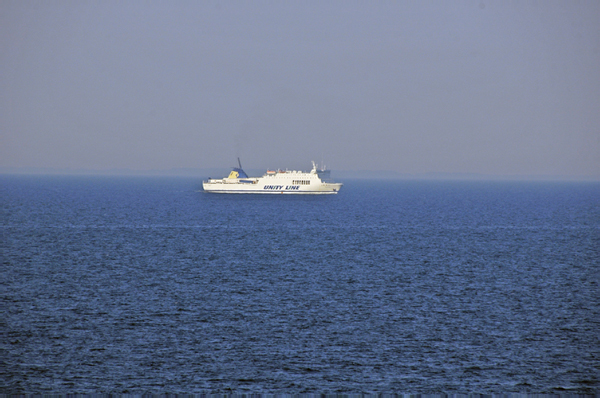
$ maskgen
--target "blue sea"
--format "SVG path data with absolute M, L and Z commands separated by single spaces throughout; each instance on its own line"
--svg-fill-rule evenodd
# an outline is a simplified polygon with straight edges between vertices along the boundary
M 3 176 L 1 182 L 2 317 L 0 330 L 2 393 L 265 393 L 269 394 L 326 393 L 600 393 L 600 183 L 347 180 L 338 196 L 222 195 L 202 193 L 200 177 Z

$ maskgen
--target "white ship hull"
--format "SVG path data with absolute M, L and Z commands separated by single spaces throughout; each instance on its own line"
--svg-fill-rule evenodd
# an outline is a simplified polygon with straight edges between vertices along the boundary
M 337 194 L 341 188 L 343 184 L 323 181 L 323 178 L 329 177 L 329 171 L 319 170 L 313 162 L 313 168 L 310 172 L 292 171 L 269 171 L 261 177 L 247 177 L 241 168 L 235 168 L 227 178 L 217 179 L 209 179 L 203 182 L 203 187 L 204 191 L 214 193 L 237 193 L 241 194 L 245 193 L 260 194 Z

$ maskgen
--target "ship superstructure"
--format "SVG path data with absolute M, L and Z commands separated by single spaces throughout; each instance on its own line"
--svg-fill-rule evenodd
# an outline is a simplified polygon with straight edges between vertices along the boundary
M 214 193 L 246 193 L 269 194 L 337 194 L 341 188 L 343 184 L 330 181 L 330 171 L 323 167 L 319 168 L 313 160 L 312 164 L 312 168 L 311 172 L 283 170 L 269 170 L 261 177 L 249 177 L 243 170 L 240 161 L 238 157 L 238 167 L 233 168 L 228 177 L 220 179 L 209 179 L 203 182 L 203 187 L 204 191 Z

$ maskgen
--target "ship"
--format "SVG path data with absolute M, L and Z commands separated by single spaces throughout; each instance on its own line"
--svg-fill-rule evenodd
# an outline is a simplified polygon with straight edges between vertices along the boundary
M 261 177 L 249 177 L 242 168 L 240 159 L 238 158 L 238 167 L 234 167 L 227 178 L 215 179 L 209 178 L 202 183 L 204 191 L 211 193 L 264 194 L 337 194 L 341 188 L 343 184 L 330 181 L 330 170 L 326 170 L 324 166 L 320 167 L 313 161 L 311 171 L 307 172 L 301 171 L 279 170 L 267 170 L 265 174 Z

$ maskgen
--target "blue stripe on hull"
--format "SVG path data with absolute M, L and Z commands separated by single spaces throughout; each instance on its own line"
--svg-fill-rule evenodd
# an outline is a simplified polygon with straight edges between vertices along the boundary
M 226 193 L 243 194 L 301 194 L 337 194 L 339 191 L 268 191 L 258 190 L 254 191 L 246 190 L 204 190 L 204 192 L 211 193 L 228 194 Z

